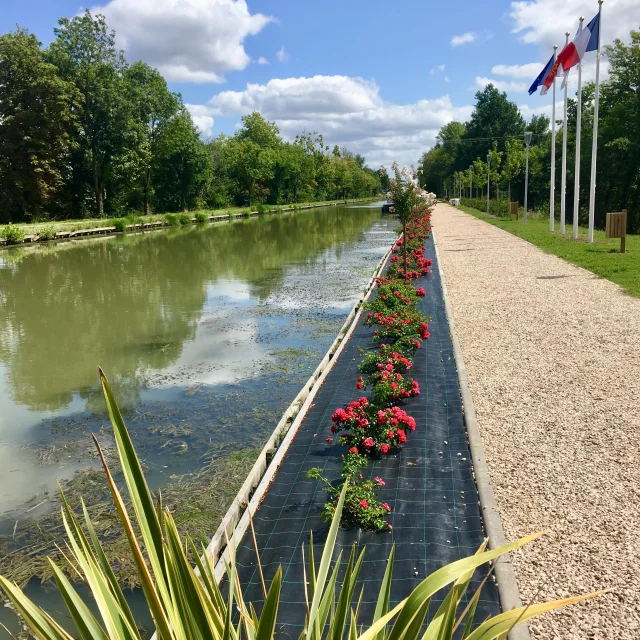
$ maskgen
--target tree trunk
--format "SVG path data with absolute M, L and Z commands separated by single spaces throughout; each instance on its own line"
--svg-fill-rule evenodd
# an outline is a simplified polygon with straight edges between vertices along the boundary
M 97 217 L 101 218 L 103 215 L 103 187 L 95 161 L 93 164 L 94 191 L 96 202 L 96 211 Z
M 150 213 L 149 200 L 149 189 L 150 187 L 151 169 L 146 169 L 143 187 L 144 199 L 144 214 L 147 215 Z
M 511 180 L 509 180 L 508 185 L 508 197 L 509 205 L 508 205 L 510 208 L 511 198 Z

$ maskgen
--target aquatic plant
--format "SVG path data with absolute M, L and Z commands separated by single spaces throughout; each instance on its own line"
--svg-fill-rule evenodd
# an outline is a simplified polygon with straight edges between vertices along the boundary
M 178 219 L 178 216 L 174 214 L 165 214 L 164 219 L 166 223 L 170 226 L 178 226 L 180 223 Z
M 252 604 L 245 601 L 237 572 L 235 536 L 228 544 L 229 559 L 225 566 L 229 589 L 227 598 L 223 597 L 214 573 L 214 559 L 203 550 L 201 558 L 191 540 L 184 545 L 170 511 L 149 491 L 140 462 L 108 382 L 100 370 L 101 381 L 131 507 L 127 506 L 96 439 L 95 441 L 115 506 L 133 555 L 147 605 L 155 624 L 158 640 L 182 640 L 204 638 L 215 640 L 269 640 L 275 636 L 283 574 L 279 566 L 267 589 L 258 547 L 256 553 L 265 599 L 259 615 Z M 315 560 L 311 536 L 305 571 L 310 579 L 304 581 L 305 603 L 299 611 L 304 640 L 321 640 L 328 631 L 330 639 L 347 637 L 357 640 L 416 640 L 421 633 L 432 597 L 443 588 L 450 587 L 439 609 L 427 624 L 426 637 L 450 640 L 461 626 L 463 640 L 492 640 L 505 638 L 514 626 L 540 614 L 593 597 L 599 592 L 513 609 L 483 621 L 472 631 L 481 586 L 471 595 L 466 594 L 475 569 L 534 540 L 541 534 L 534 534 L 488 552 L 486 541 L 473 556 L 448 564 L 424 579 L 409 596 L 390 609 L 390 598 L 395 552 L 392 548 L 379 592 L 374 617 L 367 628 L 359 620 L 360 606 L 353 601 L 364 554 L 353 547 L 339 588 L 337 579 L 341 566 L 341 552 L 332 566 L 340 521 L 350 484 L 347 478 L 340 491 L 319 564 Z M 68 538 L 68 556 L 76 572 L 89 589 L 98 612 L 95 616 L 60 567 L 52 563 L 52 571 L 76 633 L 72 636 L 12 582 L 0 576 L 0 585 L 28 630 L 42 640 L 73 640 L 75 635 L 83 640 L 142 640 L 133 613 L 104 554 L 93 523 L 84 505 L 80 517 L 63 496 L 62 517 Z M 191 549 L 196 559 L 195 569 L 190 563 L 185 549 Z
M 185 213 L 182 213 L 177 216 L 178 217 L 178 221 L 180 225 L 185 226 L 192 224 L 192 220 L 191 216 Z

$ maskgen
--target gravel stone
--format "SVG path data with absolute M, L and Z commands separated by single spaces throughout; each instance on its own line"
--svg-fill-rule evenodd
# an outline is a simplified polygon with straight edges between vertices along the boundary
M 538 249 L 527 242 L 445 204 L 437 204 L 432 217 L 441 264 L 451 302 L 495 494 L 508 540 L 543 529 L 549 534 L 513 556 L 523 602 L 564 597 L 604 588 L 613 589 L 608 595 L 529 621 L 534 640 L 569 639 L 638 640 L 640 631 L 640 300 L 628 296 L 615 284 Z

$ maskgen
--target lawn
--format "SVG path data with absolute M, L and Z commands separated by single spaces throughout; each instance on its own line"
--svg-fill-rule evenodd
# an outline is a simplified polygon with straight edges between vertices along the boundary
M 470 207 L 460 206 L 461 210 L 530 242 L 544 251 L 552 254 L 590 271 L 619 285 L 630 295 L 640 298 L 640 235 L 628 235 L 626 241 L 626 254 L 619 254 L 620 239 L 606 239 L 604 231 L 595 231 L 593 244 L 586 243 L 587 229 L 580 227 L 578 239 L 572 240 L 572 226 L 567 224 L 564 237 L 558 233 L 559 225 L 556 220 L 555 233 L 549 233 L 549 220 L 529 217 L 526 226 L 521 220 L 495 218 Z

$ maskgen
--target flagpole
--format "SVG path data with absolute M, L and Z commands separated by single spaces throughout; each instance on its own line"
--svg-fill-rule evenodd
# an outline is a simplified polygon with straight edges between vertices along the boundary
M 554 219 L 555 197 L 555 163 L 556 129 L 556 118 L 555 114 L 556 102 L 556 79 L 554 75 L 553 84 L 553 93 L 552 116 L 551 120 L 552 128 L 551 161 L 550 195 L 550 215 L 549 228 L 550 232 L 554 232 Z M 558 45 L 554 45 L 553 59 L 555 64 Z
M 601 15 L 603 0 L 599 0 L 599 12 L 598 41 L 596 59 L 596 71 L 593 133 L 591 167 L 589 213 L 588 242 L 593 244 L 594 238 L 595 200 L 596 174 L 597 150 L 598 123 L 599 111 L 599 92 L 600 70 L 600 48 L 602 28 Z
M 577 104 L 576 142 L 575 163 L 574 197 L 573 206 L 573 230 L 572 237 L 577 240 L 578 234 L 579 195 L 580 181 L 580 156 L 581 134 L 581 110 L 582 72 L 581 74 L 582 65 L 581 60 L 578 64 L 578 81 Z M 582 31 L 584 18 L 581 15 L 580 20 L 579 31 Z
M 561 187 L 561 202 L 560 225 L 560 234 L 565 234 L 566 203 L 566 176 L 567 154 L 567 121 L 568 85 L 567 78 L 565 78 L 564 87 L 564 103 L 563 126 L 562 166 Z M 568 45 L 570 33 L 566 32 L 565 34 L 566 38 L 565 46 Z

